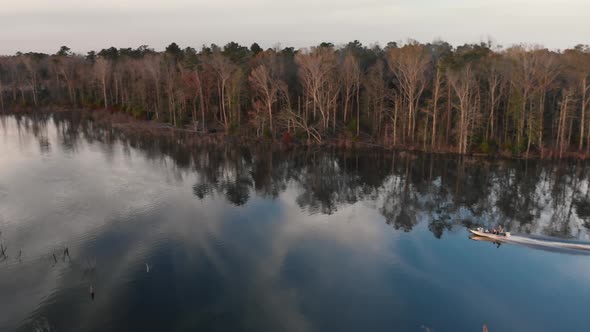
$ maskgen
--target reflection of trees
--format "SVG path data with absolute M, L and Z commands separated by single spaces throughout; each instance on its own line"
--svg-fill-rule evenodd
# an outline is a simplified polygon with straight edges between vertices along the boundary
M 392 225 L 395 229 L 399 229 L 409 232 L 417 222 L 416 214 L 417 196 L 412 181 L 412 176 L 410 178 L 412 162 L 407 158 L 400 163 L 396 163 L 397 159 L 392 161 L 392 170 L 400 172 L 391 176 L 387 183 L 383 188 L 384 198 L 383 204 L 380 210 L 386 220 L 387 224 Z M 395 166 L 401 165 L 400 168 Z
M 80 135 L 87 137 L 92 135 L 88 135 L 87 121 L 81 121 L 79 116 L 72 114 L 69 117 L 62 114 L 59 114 L 53 117 L 54 123 L 57 130 L 60 146 L 66 151 L 70 151 L 74 152 L 77 151 L 80 140 Z
M 275 199 L 290 186 L 297 192 L 296 203 L 310 213 L 332 214 L 342 207 L 362 201 L 368 201 L 378 209 L 389 225 L 398 230 L 409 231 L 420 222 L 427 222 L 429 230 L 438 238 L 455 226 L 492 225 L 502 224 L 514 232 L 539 233 L 565 237 L 576 236 L 590 228 L 590 192 L 588 167 L 580 163 L 551 164 L 532 161 L 500 161 L 492 162 L 466 157 L 458 158 L 439 155 L 415 155 L 382 151 L 348 152 L 299 150 L 283 151 L 266 146 L 236 147 L 217 144 L 206 144 L 189 134 L 160 131 L 148 134 L 128 130 L 122 131 L 88 121 L 80 113 L 54 115 L 50 117 L 40 115 L 16 117 L 19 129 L 33 132 L 40 142 L 47 139 L 47 123 L 52 119 L 57 129 L 58 140 L 63 149 L 76 151 L 81 139 L 91 142 L 99 142 L 107 158 L 115 143 L 120 144 L 127 153 L 132 147 L 150 161 L 166 163 L 172 161 L 179 174 L 183 173 L 194 174 L 193 194 L 199 199 L 218 194 L 234 205 L 245 205 L 254 192 L 258 196 Z
M 352 176 L 347 176 L 341 168 L 337 159 L 333 158 L 328 154 L 311 153 L 308 157 L 306 165 L 300 165 L 301 171 L 297 173 L 295 179 L 302 189 L 296 200 L 301 207 L 307 207 L 311 213 L 319 212 L 327 214 L 333 214 L 337 209 L 338 203 L 343 203 L 350 200 L 351 192 L 355 187 L 347 185 L 349 181 L 353 181 Z
M 552 176 L 552 184 L 551 197 L 553 213 L 551 217 L 550 222 L 545 228 L 543 232 L 550 235 L 566 237 L 571 235 L 573 230 L 577 229 L 580 226 L 578 222 L 573 220 L 574 206 L 579 189 L 580 176 L 579 171 L 580 167 L 576 164 L 572 163 L 554 169 Z
M 575 212 L 578 217 L 584 221 L 584 226 L 588 229 L 590 229 L 590 186 L 587 181 L 585 184 L 585 188 L 582 193 L 582 190 L 578 191 L 578 195 L 575 198 L 574 203 Z M 586 179 L 586 174 L 581 175 Z M 586 170 L 584 167 L 584 173 Z
M 516 164 L 510 168 L 499 170 L 501 176 L 496 179 L 498 184 L 495 190 L 497 194 L 498 199 L 496 204 L 505 220 L 504 225 L 509 228 L 515 231 L 530 231 L 531 224 L 540 216 L 541 207 L 541 198 L 536 190 L 538 185 L 544 186 L 542 168 L 529 167 L 530 165 L 526 161 L 524 167 L 521 162 Z

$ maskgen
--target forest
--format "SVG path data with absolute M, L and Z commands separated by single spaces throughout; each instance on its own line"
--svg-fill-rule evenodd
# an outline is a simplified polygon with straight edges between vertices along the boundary
M 25 53 L 0 57 L 0 108 L 4 111 L 32 110 L 50 108 L 103 110 L 126 113 L 138 119 L 155 121 L 201 133 L 219 132 L 231 135 L 305 144 L 325 144 L 329 142 L 363 142 L 391 148 L 443 152 L 551 158 L 590 157 L 590 47 L 582 44 L 559 52 L 536 45 L 519 45 L 505 48 L 486 42 L 455 47 L 442 40 L 426 44 L 410 40 L 404 43 L 389 42 L 384 48 L 378 45 L 366 46 L 357 41 L 338 46 L 327 42 L 310 48 L 276 47 L 265 50 L 255 43 L 248 47 L 232 42 L 222 47 L 214 44 L 197 49 L 172 43 L 161 53 L 144 45 L 137 48 L 109 48 L 77 55 L 64 45 L 55 54 Z

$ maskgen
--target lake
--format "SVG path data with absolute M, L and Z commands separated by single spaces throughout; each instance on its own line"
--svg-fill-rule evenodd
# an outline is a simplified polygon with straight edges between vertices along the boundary
M 263 145 L 249 147 L 207 146 L 184 134 L 162 133 L 155 135 L 100 125 L 77 113 L 0 116 L 0 243 L 4 252 L 0 257 L 0 331 L 481 331 L 484 323 L 491 331 L 589 331 L 587 316 L 590 300 L 590 256 L 582 252 L 551 250 L 470 240 L 467 229 L 479 225 L 487 227 L 501 224 L 514 233 L 589 242 L 590 216 L 589 167 L 582 162 L 495 161 L 439 155 L 396 153 L 389 151 L 346 152 L 327 149 L 272 149 Z

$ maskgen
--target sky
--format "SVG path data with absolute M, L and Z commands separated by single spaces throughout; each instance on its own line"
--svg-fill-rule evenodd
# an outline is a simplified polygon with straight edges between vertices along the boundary
M 586 0 L 247 0 L 163 0 L 0 0 L 0 54 L 13 54 L 18 51 L 56 52 L 62 44 L 79 53 L 110 47 L 137 47 L 144 44 L 159 50 L 174 41 L 182 47 L 190 46 L 198 48 L 204 44 L 216 43 L 221 46 L 232 40 L 248 46 L 256 41 L 264 48 L 278 46 L 308 47 L 326 41 L 342 44 L 356 39 L 367 45 L 377 43 L 384 45 L 390 41 L 402 42 L 411 39 L 426 42 L 442 39 L 454 45 L 491 40 L 506 47 L 517 43 L 540 44 L 555 50 L 590 43 L 590 1 Z

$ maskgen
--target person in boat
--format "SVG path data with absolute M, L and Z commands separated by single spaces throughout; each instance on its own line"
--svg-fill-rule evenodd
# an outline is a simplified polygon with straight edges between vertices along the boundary
M 500 235 L 505 232 L 504 231 L 504 230 L 502 226 L 500 226 L 502 225 L 498 226 L 498 230 L 497 231 L 499 235 Z

